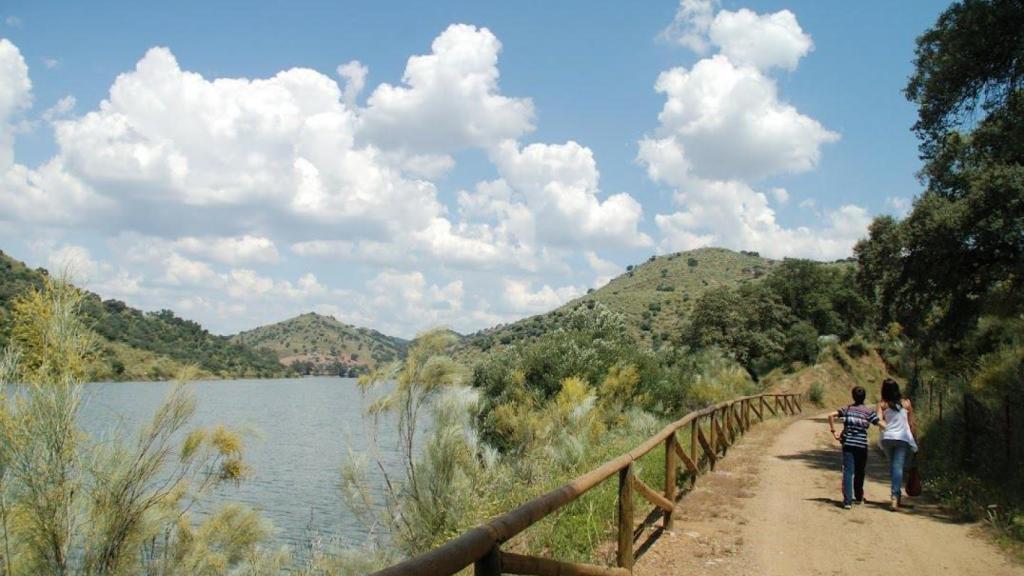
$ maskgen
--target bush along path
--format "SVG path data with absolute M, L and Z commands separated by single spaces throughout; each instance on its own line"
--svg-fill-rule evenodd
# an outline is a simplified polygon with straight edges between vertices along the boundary
M 716 471 L 699 480 L 695 490 L 680 503 L 675 512 L 675 531 L 664 536 L 637 561 L 635 573 L 645 575 L 702 573 L 716 575 L 857 575 L 877 571 L 896 574 L 1024 575 L 1024 567 L 1013 561 L 983 537 L 975 524 L 960 523 L 926 498 L 904 498 L 905 505 L 897 512 L 888 511 L 888 472 L 884 455 L 874 448 L 870 454 L 865 489 L 867 503 L 846 511 L 841 507 L 839 447 L 830 436 L 824 414 L 787 423 L 778 421 L 756 428 L 732 449 Z

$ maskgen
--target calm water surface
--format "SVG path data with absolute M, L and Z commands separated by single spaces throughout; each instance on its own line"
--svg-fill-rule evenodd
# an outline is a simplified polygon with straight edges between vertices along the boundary
M 345 509 L 339 488 L 340 468 L 351 450 L 366 453 L 368 444 L 361 416 L 363 401 L 354 379 L 331 377 L 311 377 L 294 379 L 209 381 L 191 384 L 199 404 L 194 425 L 223 424 L 248 431 L 245 458 L 253 474 L 237 488 L 233 486 L 223 489 L 212 497 L 213 504 L 230 501 L 242 502 L 262 512 L 275 525 L 275 542 L 301 548 L 314 538 L 339 541 L 344 544 L 358 544 L 364 540 L 363 529 Z M 82 411 L 83 425 L 89 432 L 98 436 L 119 428 L 134 432 L 140 423 L 148 420 L 173 385 L 165 382 L 136 382 L 132 383 L 97 383 L 86 386 L 86 403 Z M 387 437 L 381 439 L 382 460 L 394 470 L 398 460 L 392 423 L 387 423 Z M 371 465 L 371 484 L 382 486 L 380 473 Z

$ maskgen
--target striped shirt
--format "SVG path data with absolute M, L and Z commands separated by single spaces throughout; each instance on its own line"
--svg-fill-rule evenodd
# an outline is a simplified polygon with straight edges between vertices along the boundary
M 841 441 L 844 446 L 868 448 L 868 429 L 872 423 L 878 425 L 879 419 L 876 411 L 862 404 L 848 406 L 837 411 L 837 416 L 845 423 L 841 437 Z

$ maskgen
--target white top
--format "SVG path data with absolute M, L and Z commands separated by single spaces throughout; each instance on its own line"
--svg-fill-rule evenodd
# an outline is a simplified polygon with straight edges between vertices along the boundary
M 882 433 L 882 440 L 901 440 L 908 443 L 913 451 L 917 453 L 918 447 L 909 425 L 908 412 L 906 408 L 897 411 L 887 407 L 884 411 L 884 418 L 886 426 Z

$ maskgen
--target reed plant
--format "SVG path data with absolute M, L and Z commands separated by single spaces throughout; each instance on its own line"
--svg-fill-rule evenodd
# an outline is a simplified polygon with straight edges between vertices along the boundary
M 81 320 L 82 294 L 63 278 L 47 279 L 42 289 L 28 291 L 14 302 L 12 336 L 0 362 L 0 575 L 42 574 L 103 576 L 129 574 L 177 575 L 182 574 L 266 573 L 274 555 L 259 548 L 271 528 L 257 513 L 239 505 L 227 505 L 199 519 L 194 514 L 198 504 L 221 484 L 240 482 L 246 474 L 242 439 L 224 426 L 207 429 L 190 426 L 197 404 L 185 383 L 189 375 L 186 371 L 146 425 L 133 433 L 117 429 L 105 438 L 89 438 L 78 425 L 85 390 L 81 381 L 97 346 L 94 334 Z

